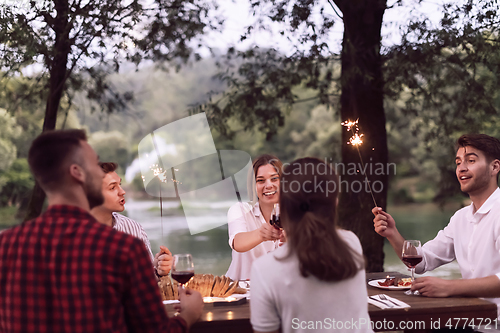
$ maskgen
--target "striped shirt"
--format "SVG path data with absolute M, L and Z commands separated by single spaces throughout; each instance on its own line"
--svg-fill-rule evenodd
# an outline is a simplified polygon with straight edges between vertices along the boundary
M 113 229 L 129 234 L 143 241 L 149 253 L 152 262 L 154 259 L 150 245 L 150 242 L 146 233 L 143 227 L 137 222 L 129 218 L 115 212 L 113 212 Z

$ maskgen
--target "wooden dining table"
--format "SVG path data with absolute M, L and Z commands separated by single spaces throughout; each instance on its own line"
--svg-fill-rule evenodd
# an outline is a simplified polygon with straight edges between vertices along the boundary
M 428 332 L 433 329 L 444 328 L 461 328 L 473 325 L 476 329 L 480 322 L 483 326 L 489 324 L 489 327 L 500 329 L 500 322 L 497 328 L 497 304 L 479 298 L 469 297 L 432 298 L 421 296 L 407 295 L 401 290 L 384 290 L 367 285 L 368 296 L 372 296 L 382 293 L 409 304 L 410 308 L 396 308 L 382 309 L 371 304 L 367 304 L 372 328 L 376 331 L 395 331 Z M 253 332 L 250 322 L 250 299 L 246 303 L 232 306 L 215 306 L 211 303 L 205 304 L 201 319 L 191 327 L 190 332 L 236 332 L 240 333 Z M 402 276 L 396 272 L 367 273 L 367 281 L 384 278 L 388 276 Z M 171 316 L 175 311 L 172 305 L 165 305 L 167 311 Z

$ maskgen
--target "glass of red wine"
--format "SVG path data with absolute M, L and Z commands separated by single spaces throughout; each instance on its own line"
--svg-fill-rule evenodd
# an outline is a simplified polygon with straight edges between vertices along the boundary
M 184 289 L 184 285 L 194 276 L 194 265 L 193 260 L 191 254 L 177 254 L 173 256 L 173 264 L 171 274 L 172 278 L 175 279 Z
M 421 242 L 418 240 L 405 240 L 403 244 L 402 255 L 402 260 L 405 264 L 411 271 L 411 281 L 413 285 L 414 279 L 414 274 L 415 268 L 422 260 L 422 253 Z M 418 291 L 413 292 L 409 290 L 404 293 L 410 295 L 414 294 L 415 295 L 419 295 Z
M 270 224 L 276 228 L 276 229 L 280 229 L 282 228 L 280 218 L 280 209 L 279 204 L 274 204 L 274 206 L 273 210 L 271 214 L 271 219 Z

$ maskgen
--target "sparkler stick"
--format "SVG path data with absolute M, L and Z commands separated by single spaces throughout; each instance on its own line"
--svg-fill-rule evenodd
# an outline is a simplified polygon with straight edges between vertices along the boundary
M 151 134 L 154 147 L 158 160 L 161 165 L 155 164 L 151 165 L 150 168 L 153 172 L 154 176 L 160 180 L 159 188 L 160 202 L 160 213 L 161 235 L 161 242 L 163 242 L 163 223 L 162 219 L 163 215 L 163 210 L 162 195 L 161 191 L 162 183 L 167 183 L 166 170 L 163 170 L 163 166 L 160 152 L 156 143 L 154 132 L 151 133 Z M 172 178 L 172 182 L 173 182 L 176 193 L 176 197 L 179 197 L 178 193 L 177 184 L 175 183 L 181 183 Z M 177 171 L 179 170 L 172 167 L 172 175 L 174 175 L 174 170 Z M 145 177 L 143 175 L 143 182 L 145 181 Z
M 162 223 L 163 212 L 162 193 L 161 191 L 162 183 L 167 183 L 168 179 L 167 178 L 167 170 L 165 170 L 157 164 L 154 164 L 149 167 L 153 171 L 153 175 L 158 178 L 160 182 L 159 186 L 159 190 L 160 212 L 161 234 L 161 238 L 163 242 L 163 221 Z M 182 183 L 172 178 L 171 177 L 171 181 L 175 184 L 174 185 L 178 183 L 182 185 Z M 178 169 L 172 168 L 172 173 L 175 171 L 179 171 Z M 144 176 L 143 179 L 144 181 Z M 177 188 L 176 191 L 177 193 Z
M 163 242 L 163 234 L 164 236 L 163 229 L 163 224 L 162 220 L 163 212 L 162 195 L 161 190 L 162 184 L 160 183 L 166 183 L 167 181 L 166 175 L 166 171 L 163 170 L 163 168 L 159 167 L 158 164 L 153 164 L 150 168 L 153 172 L 154 176 L 158 178 L 160 182 L 159 187 L 160 210 L 160 214 L 161 234 L 161 238 Z
M 348 120 L 341 123 L 341 125 L 347 128 L 347 131 L 352 131 L 350 130 L 354 128 L 353 132 L 353 136 L 352 136 L 347 144 L 351 144 L 351 145 L 356 147 L 359 156 L 361 161 L 363 170 L 364 170 L 363 173 L 368 184 L 370 193 L 373 201 L 376 207 L 378 207 L 378 206 L 374 197 L 371 186 L 370 182 L 366 174 L 366 171 L 364 163 L 362 157 L 360 153 L 359 147 L 363 142 L 361 138 L 363 137 L 363 134 L 359 134 L 359 129 L 357 125 L 359 119 L 355 121 L 352 121 Z

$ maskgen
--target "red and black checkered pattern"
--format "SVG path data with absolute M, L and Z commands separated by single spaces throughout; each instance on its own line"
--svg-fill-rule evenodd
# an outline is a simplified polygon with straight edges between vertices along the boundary
M 49 333 L 68 332 L 186 332 L 186 322 L 180 318 L 169 319 L 165 311 L 147 252 L 141 240 L 99 223 L 87 212 L 76 207 L 66 206 L 51 206 L 42 216 L 0 233 L 0 333 L 27 332 L 45 332 Z

